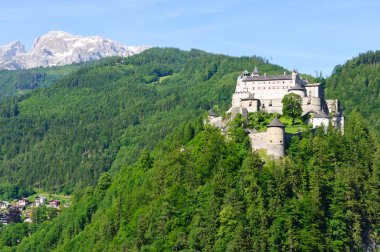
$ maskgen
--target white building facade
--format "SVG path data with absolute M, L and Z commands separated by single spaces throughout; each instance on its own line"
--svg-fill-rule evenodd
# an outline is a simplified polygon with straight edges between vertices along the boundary
M 245 108 L 250 112 L 264 111 L 270 113 L 282 113 L 282 100 L 285 95 L 292 93 L 299 95 L 302 99 L 303 115 L 311 111 L 316 114 L 321 110 L 322 104 L 322 100 L 324 96 L 323 89 L 320 83 L 309 84 L 308 80 L 303 80 L 301 76 L 295 71 L 290 74 L 285 73 L 282 75 L 260 75 L 256 67 L 252 74 L 247 71 L 245 71 L 238 77 L 235 91 L 232 98 L 232 108 L 237 107 L 241 107 Z

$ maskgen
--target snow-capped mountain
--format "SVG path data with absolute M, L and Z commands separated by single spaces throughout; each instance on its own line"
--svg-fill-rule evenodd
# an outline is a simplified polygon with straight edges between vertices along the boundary
M 74 35 L 63 31 L 51 31 L 37 38 L 34 43 L 31 51 L 26 52 L 23 45 L 19 42 L 13 42 L 7 45 L 0 47 L 0 69 L 7 69 L 11 70 L 38 67 L 56 66 L 82 62 L 100 59 L 104 57 L 115 56 L 125 56 L 125 57 L 137 54 L 151 47 L 149 46 L 124 46 L 114 41 L 97 36 L 86 37 L 78 35 Z

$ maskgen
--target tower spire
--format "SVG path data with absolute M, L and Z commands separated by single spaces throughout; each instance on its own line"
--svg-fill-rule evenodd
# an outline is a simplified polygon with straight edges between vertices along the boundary
M 252 76 L 259 76 L 259 72 L 257 68 L 257 67 L 256 65 L 252 73 Z

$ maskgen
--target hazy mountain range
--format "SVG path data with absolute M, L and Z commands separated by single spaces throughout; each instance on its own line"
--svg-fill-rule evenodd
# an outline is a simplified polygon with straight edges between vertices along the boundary
M 129 56 L 137 54 L 151 47 L 149 46 L 124 46 L 117 42 L 97 36 L 86 37 L 78 35 L 74 35 L 63 31 L 51 31 L 37 38 L 34 43 L 31 51 L 27 52 L 23 44 L 19 41 L 15 41 L 0 47 L 0 69 L 6 69 L 11 70 L 64 65 L 74 63 L 79 63 L 87 61 L 96 60 L 106 57 L 113 56 Z

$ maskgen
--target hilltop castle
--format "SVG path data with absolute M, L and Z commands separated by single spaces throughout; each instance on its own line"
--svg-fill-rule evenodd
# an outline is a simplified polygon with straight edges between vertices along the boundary
M 285 95 L 293 93 L 299 95 L 302 99 L 302 109 L 304 118 L 310 118 L 308 123 L 312 123 L 314 129 L 315 128 L 322 125 L 326 127 L 331 122 L 333 126 L 342 130 L 344 126 L 344 118 L 338 100 L 325 100 L 323 86 L 319 83 L 310 84 L 307 79 L 305 80 L 294 70 L 291 74 L 275 75 L 260 74 L 256 66 L 251 74 L 246 70 L 238 77 L 235 91 L 232 97 L 232 106 L 227 112 L 231 114 L 232 119 L 239 113 L 246 119 L 249 112 L 256 112 L 261 111 L 269 113 L 275 113 L 282 114 L 282 100 Z M 266 132 L 258 132 L 250 131 L 249 136 L 251 141 L 252 149 L 266 149 L 268 154 L 278 158 L 284 155 L 284 148 L 286 141 L 290 138 L 284 131 L 285 126 L 276 118 L 269 124 Z M 209 123 L 224 130 L 227 126 L 225 121 L 211 112 L 209 116 Z

